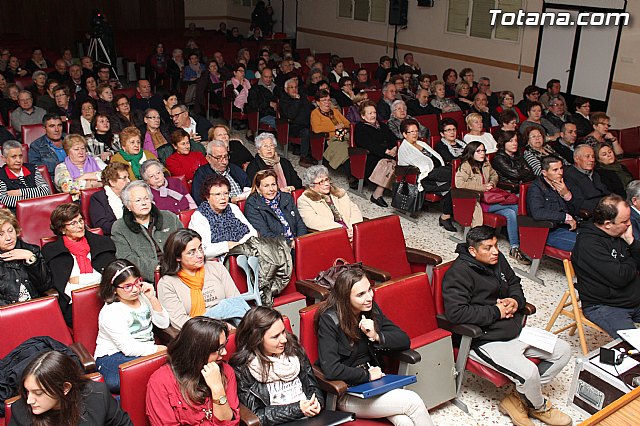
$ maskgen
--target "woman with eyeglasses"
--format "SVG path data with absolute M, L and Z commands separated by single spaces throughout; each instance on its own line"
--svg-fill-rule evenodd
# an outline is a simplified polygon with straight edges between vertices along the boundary
M 122 148 L 111 158 L 111 162 L 119 162 L 129 166 L 129 171 L 131 181 L 141 179 L 140 168 L 143 163 L 149 159 L 157 159 L 157 156 L 150 151 L 142 149 L 141 132 L 136 128 L 132 126 L 124 129 L 120 135 L 120 141 Z
M 222 321 L 200 316 L 188 320 L 178 335 L 167 347 L 168 362 L 152 374 L 147 384 L 146 403 L 146 410 L 151 426 L 182 425 L 236 426 L 240 424 L 239 402 L 238 398 L 236 377 L 232 367 L 223 360 L 228 334 L 227 325 Z
M 122 190 L 130 181 L 128 167 L 124 164 L 116 162 L 112 162 L 102 171 L 101 178 L 103 185 L 103 190 L 97 192 L 91 195 L 89 206 L 89 218 L 90 226 L 96 228 L 102 228 L 104 235 L 111 235 L 111 230 L 114 222 L 122 217 L 123 213 L 123 204 L 120 196 Z
M 172 212 L 158 209 L 153 202 L 153 195 L 150 188 L 145 182 L 137 180 L 130 183 L 122 190 L 121 196 L 124 207 L 123 216 L 114 223 L 112 229 L 112 239 L 115 245 L 118 257 L 132 261 L 140 270 L 145 281 L 150 282 L 156 281 L 154 275 L 163 258 L 163 247 L 169 235 L 174 231 L 183 227 L 177 216 Z
M 455 184 L 457 188 L 468 189 L 482 193 L 491 190 L 496 187 L 499 177 L 488 160 L 486 147 L 479 141 L 470 141 L 465 148 L 461 160 L 461 164 L 455 175 Z M 494 213 L 505 217 L 507 222 L 507 230 L 510 247 L 509 256 L 525 266 L 532 263 L 520 249 L 517 218 L 518 204 L 488 204 L 478 201 L 473 214 L 472 227 L 483 225 L 483 212 Z
M 594 130 L 585 137 L 582 143 L 591 146 L 595 151 L 599 144 L 605 144 L 610 146 L 616 156 L 623 156 L 624 151 L 617 137 L 610 132 L 610 117 L 603 112 L 594 112 L 589 119 L 593 129 Z
M 235 327 L 249 309 L 247 302 L 242 298 L 229 273 L 222 263 L 206 260 L 202 241 L 200 234 L 191 229 L 180 229 L 169 236 L 165 245 L 165 252 L 160 270 L 161 277 L 157 285 L 159 300 L 167 310 L 173 327 L 181 329 L 190 318 L 204 316 L 225 321 L 231 329 Z
M 71 134 L 66 136 L 63 142 L 63 147 L 67 155 L 64 161 L 58 164 L 55 169 L 54 180 L 57 191 L 71 194 L 74 201 L 80 200 L 80 191 L 86 189 L 102 187 L 101 176 L 101 172 L 106 166 L 104 162 L 99 158 L 92 157 L 87 151 L 87 142 L 83 136 L 76 134 Z
M 515 97 L 514 93 L 510 91 L 501 91 L 498 97 L 499 106 L 496 108 L 496 112 L 500 114 L 504 111 L 511 110 L 516 114 L 516 122 L 521 123 L 527 119 L 527 118 L 514 103 Z
M 545 142 L 544 130 L 536 126 L 529 126 L 524 132 L 522 138 L 526 146 L 523 153 L 523 157 L 535 176 L 540 176 L 542 172 L 541 161 L 544 156 L 553 155 L 561 159 L 564 165 L 568 167 L 568 163 L 555 151 L 551 145 Z
M 150 108 L 144 111 L 143 116 L 143 122 L 141 126 L 136 126 L 141 132 L 143 141 L 142 148 L 154 154 L 164 163 L 169 156 L 173 153 L 173 147 L 168 143 L 169 137 L 169 126 L 162 125 L 161 116 L 157 110 Z
M 100 297 L 105 304 L 100 311 L 98 319 L 98 332 L 94 357 L 98 370 L 102 375 L 111 393 L 120 393 L 119 365 L 137 358 L 165 350 L 166 346 L 154 344 L 153 326 L 164 329 L 170 326 L 169 315 L 157 298 L 152 284 L 144 282 L 137 267 L 127 259 L 117 259 L 105 267 L 100 284 Z
M 51 214 L 51 229 L 58 238 L 54 241 L 45 244 L 42 249 L 42 253 L 52 273 L 54 287 L 58 292 L 58 302 L 66 322 L 70 327 L 72 323 L 71 298 L 71 291 L 91 285 L 98 284 L 101 280 L 101 275 L 105 267 L 115 259 L 116 248 L 110 238 L 90 232 L 85 229 L 85 221 L 81 213 L 80 206 L 74 203 L 67 203 L 57 206 Z
M 113 125 L 112 125 L 114 133 L 120 133 L 125 128 L 131 126 L 140 127 L 143 123 L 144 113 L 138 109 L 132 109 L 126 94 L 121 93 L 114 96 L 113 104 L 116 114 L 112 117 Z
M 346 229 L 350 239 L 353 235 L 353 224 L 363 221 L 362 213 L 356 204 L 351 201 L 346 191 L 333 185 L 329 176 L 329 172 L 325 166 L 318 165 L 307 168 L 302 178 L 304 184 L 307 188 L 298 200 L 297 205 L 301 216 L 307 228 L 318 231 L 340 228 Z

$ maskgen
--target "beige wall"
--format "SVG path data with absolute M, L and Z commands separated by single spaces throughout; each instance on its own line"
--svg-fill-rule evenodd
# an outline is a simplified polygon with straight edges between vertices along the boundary
M 524 27 L 519 43 L 492 41 L 445 33 L 448 1 L 436 1 L 434 8 L 419 8 L 415 1 L 409 0 L 408 28 L 398 33 L 399 59 L 406 51 L 412 51 L 425 72 L 441 76 L 443 70 L 452 67 L 458 70 L 469 65 L 474 69 L 476 78 L 486 76 L 491 77 L 494 90 L 511 89 L 518 95 L 532 81 L 538 38 L 538 27 Z M 392 52 L 393 28 L 384 23 L 371 23 L 337 18 L 337 0 L 300 0 L 298 14 L 298 47 L 308 47 L 317 52 L 330 52 L 343 56 L 353 56 L 357 62 L 376 62 L 379 57 Z M 634 24 L 633 18 L 640 15 L 640 1 L 629 1 L 626 9 L 631 15 L 631 25 L 623 29 L 608 112 L 613 118 L 613 125 L 618 128 L 640 124 L 636 109 L 626 107 L 631 104 L 640 104 L 640 51 L 637 47 L 640 42 L 640 24 Z M 235 5 L 229 0 L 187 0 L 185 14 L 187 23 L 194 20 L 189 17 L 202 17 L 226 15 L 228 25 L 238 25 L 244 34 L 248 29 L 248 21 L 252 8 Z M 542 0 L 527 0 L 527 11 L 542 11 Z M 221 19 L 212 20 L 202 19 L 194 22 L 213 28 Z

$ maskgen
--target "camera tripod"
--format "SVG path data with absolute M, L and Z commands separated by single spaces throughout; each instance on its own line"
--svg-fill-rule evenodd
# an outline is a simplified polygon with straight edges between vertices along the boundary
M 90 40 L 88 51 L 87 55 L 92 58 L 93 61 L 97 63 L 102 63 L 108 65 L 112 70 L 116 80 L 120 82 L 119 76 L 116 71 L 108 54 L 101 38 L 92 36 Z M 101 54 L 104 55 L 104 60 L 99 59 Z

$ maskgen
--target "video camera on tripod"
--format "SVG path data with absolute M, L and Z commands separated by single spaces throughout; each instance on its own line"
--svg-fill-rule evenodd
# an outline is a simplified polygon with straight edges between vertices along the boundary
M 100 11 L 96 9 L 97 10 L 93 10 L 89 22 L 90 34 L 92 38 L 100 38 L 104 35 L 105 29 L 105 17 Z

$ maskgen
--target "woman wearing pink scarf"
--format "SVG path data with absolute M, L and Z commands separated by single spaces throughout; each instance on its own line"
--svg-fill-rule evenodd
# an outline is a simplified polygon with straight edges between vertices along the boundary
M 233 76 L 225 89 L 227 97 L 235 97 L 233 102 L 234 110 L 237 111 L 243 111 L 245 104 L 247 103 L 248 95 L 251 86 L 249 82 L 245 77 L 245 65 L 240 63 L 235 65 L 233 69 Z
M 102 187 L 101 176 L 101 172 L 106 166 L 104 162 L 98 157 L 95 158 L 87 154 L 87 142 L 83 136 L 76 134 L 70 134 L 63 140 L 63 147 L 67 155 L 64 161 L 57 165 L 54 174 L 54 182 L 58 191 L 71 194 L 74 201 L 79 199 L 80 190 L 98 187 Z

